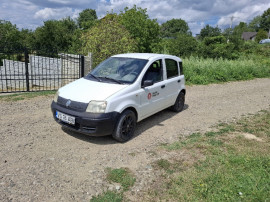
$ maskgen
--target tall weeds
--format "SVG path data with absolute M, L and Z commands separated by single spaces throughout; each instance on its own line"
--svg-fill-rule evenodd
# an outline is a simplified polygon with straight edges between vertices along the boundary
M 183 58 L 184 72 L 187 84 L 205 84 L 225 82 L 232 81 L 244 80 L 248 80 L 256 78 L 261 78 L 270 77 L 270 59 L 260 59 L 242 58 L 235 60 L 219 59 L 215 59 L 207 58 L 207 59 L 195 57 L 192 57 L 184 59 Z

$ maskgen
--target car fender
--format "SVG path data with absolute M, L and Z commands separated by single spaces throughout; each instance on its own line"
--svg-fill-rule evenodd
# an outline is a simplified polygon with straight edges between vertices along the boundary
M 118 92 L 109 98 L 107 100 L 107 107 L 106 112 L 113 112 L 113 111 L 121 113 L 126 109 L 130 107 L 134 108 L 136 111 L 137 113 L 138 111 L 139 106 L 140 102 L 140 99 L 138 91 L 138 85 L 134 84 L 136 85 L 134 85 L 122 90 L 123 91 Z

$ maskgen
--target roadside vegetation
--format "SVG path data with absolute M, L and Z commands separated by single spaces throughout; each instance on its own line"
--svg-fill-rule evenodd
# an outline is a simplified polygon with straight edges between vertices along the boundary
M 255 78 L 259 78 L 270 77 L 270 59 L 264 59 L 260 60 L 252 58 L 241 58 L 234 60 L 219 58 L 218 59 L 208 58 L 190 57 L 183 59 L 184 68 L 184 72 L 187 84 L 205 84 L 225 82 L 232 81 L 246 80 L 250 80 Z
M 227 124 L 221 123 L 208 132 L 204 133 L 194 133 L 186 137 L 180 137 L 179 140 L 171 144 L 164 144 L 157 148 L 160 152 L 166 152 L 167 159 L 162 158 L 152 163 L 153 168 L 153 172 L 156 172 L 157 179 L 154 179 L 154 183 L 149 183 L 149 187 L 145 187 L 143 198 L 137 200 L 158 201 L 266 201 L 270 200 L 270 158 L 269 154 L 270 142 L 270 111 L 264 111 L 258 112 L 258 114 L 245 117 L 235 123 Z M 91 199 L 91 202 L 119 201 L 128 201 L 128 197 L 124 194 L 133 186 L 136 179 L 127 168 L 111 169 L 107 169 L 107 180 L 111 183 L 117 183 L 122 187 L 118 190 L 112 191 L 106 191 L 98 196 Z
M 91 199 L 91 202 L 104 202 L 108 201 L 113 202 L 120 202 L 123 200 L 123 196 L 124 192 L 128 191 L 129 188 L 133 186 L 136 180 L 133 176 L 131 172 L 128 168 L 123 168 L 115 169 L 107 168 L 106 173 L 107 171 L 107 178 L 108 182 L 113 183 L 117 183 L 122 186 L 118 186 L 116 190 L 117 191 L 106 191 L 100 195 Z
M 0 101 L 8 101 L 6 102 L 12 101 L 16 101 L 29 99 L 34 98 L 40 96 L 51 96 L 55 94 L 57 92 L 55 91 L 43 91 L 39 92 L 31 92 L 19 93 L 9 94 L 1 95 L 0 97 Z
M 166 151 L 171 151 L 183 153 L 189 157 L 183 158 L 181 157 L 169 159 L 161 159 L 154 163 L 157 172 L 161 170 L 161 177 L 159 182 L 159 186 L 149 188 L 147 196 L 154 200 L 169 201 L 266 201 L 270 200 L 270 158 L 269 154 L 270 142 L 270 111 L 263 111 L 254 116 L 242 119 L 236 123 L 230 124 L 220 124 L 217 129 L 203 134 L 199 133 L 195 133 L 178 141 L 171 144 L 162 145 L 161 148 Z

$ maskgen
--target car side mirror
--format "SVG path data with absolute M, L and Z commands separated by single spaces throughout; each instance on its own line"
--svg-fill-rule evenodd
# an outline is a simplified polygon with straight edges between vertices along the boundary
M 150 86 L 152 86 L 154 84 L 153 80 L 146 80 L 143 82 L 143 86 L 142 87 L 144 88 Z

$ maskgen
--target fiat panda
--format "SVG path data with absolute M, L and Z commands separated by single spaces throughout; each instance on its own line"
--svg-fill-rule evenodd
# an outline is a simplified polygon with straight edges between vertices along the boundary
M 63 126 L 80 133 L 96 136 L 112 135 L 118 142 L 124 142 L 131 139 L 135 131 L 136 123 L 164 109 L 169 108 L 176 112 L 181 112 L 184 106 L 186 90 L 185 87 L 185 78 L 183 72 L 182 60 L 178 57 L 164 54 L 131 53 L 115 55 L 105 60 L 95 68 L 86 76 L 64 86 L 58 90 L 51 105 L 53 116 L 56 121 Z

